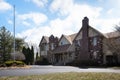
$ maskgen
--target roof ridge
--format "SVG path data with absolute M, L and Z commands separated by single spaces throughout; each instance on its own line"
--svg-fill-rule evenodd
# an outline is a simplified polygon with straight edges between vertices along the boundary
M 110 38 L 119 37 L 120 36 L 120 32 L 118 31 L 113 31 L 115 32 L 110 32 L 103 34 L 107 37 L 105 38 Z
M 77 34 L 78 33 L 74 33 L 69 35 L 64 35 L 71 44 L 72 44 L 72 43 L 74 39 Z

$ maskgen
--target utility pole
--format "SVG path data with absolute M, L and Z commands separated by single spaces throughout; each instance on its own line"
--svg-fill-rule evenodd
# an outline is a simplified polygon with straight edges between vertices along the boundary
M 15 5 L 13 5 L 13 25 L 14 37 L 14 45 L 13 43 L 14 49 L 14 62 L 15 60 Z

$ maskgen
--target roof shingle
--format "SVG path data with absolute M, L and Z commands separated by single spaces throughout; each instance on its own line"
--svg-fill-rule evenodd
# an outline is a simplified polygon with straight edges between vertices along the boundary
M 65 44 L 67 45 L 63 45 L 59 46 L 52 51 L 54 53 L 63 53 L 67 52 L 67 50 L 70 46 L 70 44 Z
M 105 37 L 107 38 L 111 38 L 120 37 L 120 32 L 116 31 L 114 32 L 112 32 L 104 34 Z

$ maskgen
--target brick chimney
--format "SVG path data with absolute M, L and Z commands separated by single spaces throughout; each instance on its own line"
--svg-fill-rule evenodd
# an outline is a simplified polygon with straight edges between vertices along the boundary
M 83 17 L 85 18 L 82 20 L 82 26 L 88 26 L 89 24 L 89 19 L 87 17 Z
M 89 19 L 87 17 L 83 17 L 85 18 L 82 20 L 82 32 L 83 30 L 82 34 L 83 33 L 82 37 L 85 38 L 83 37 L 87 38 L 88 37 L 88 33 L 89 23 Z
M 89 59 L 89 19 L 87 17 L 83 17 L 85 18 L 82 20 L 82 41 L 81 45 L 82 45 L 81 49 L 80 58 L 81 60 L 79 61 L 83 60 L 84 61 L 88 61 Z

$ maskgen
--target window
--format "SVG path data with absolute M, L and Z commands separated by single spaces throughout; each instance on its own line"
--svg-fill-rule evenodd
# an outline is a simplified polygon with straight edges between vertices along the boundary
M 75 39 L 75 46 L 77 46 L 77 41 Z
M 80 45 L 80 40 L 76 40 L 75 43 L 76 46 L 80 46 L 81 44 Z
M 45 49 L 45 45 L 42 45 L 41 47 L 41 51 L 44 51 Z
M 94 59 L 97 59 L 97 52 L 94 52 L 93 55 Z
M 93 45 L 96 46 L 97 44 L 97 38 L 95 36 L 93 40 Z
M 77 41 L 78 46 L 80 46 L 80 40 Z
M 63 45 L 63 42 L 61 42 L 61 45 Z
M 51 44 L 51 48 L 53 51 L 54 47 L 54 43 Z

